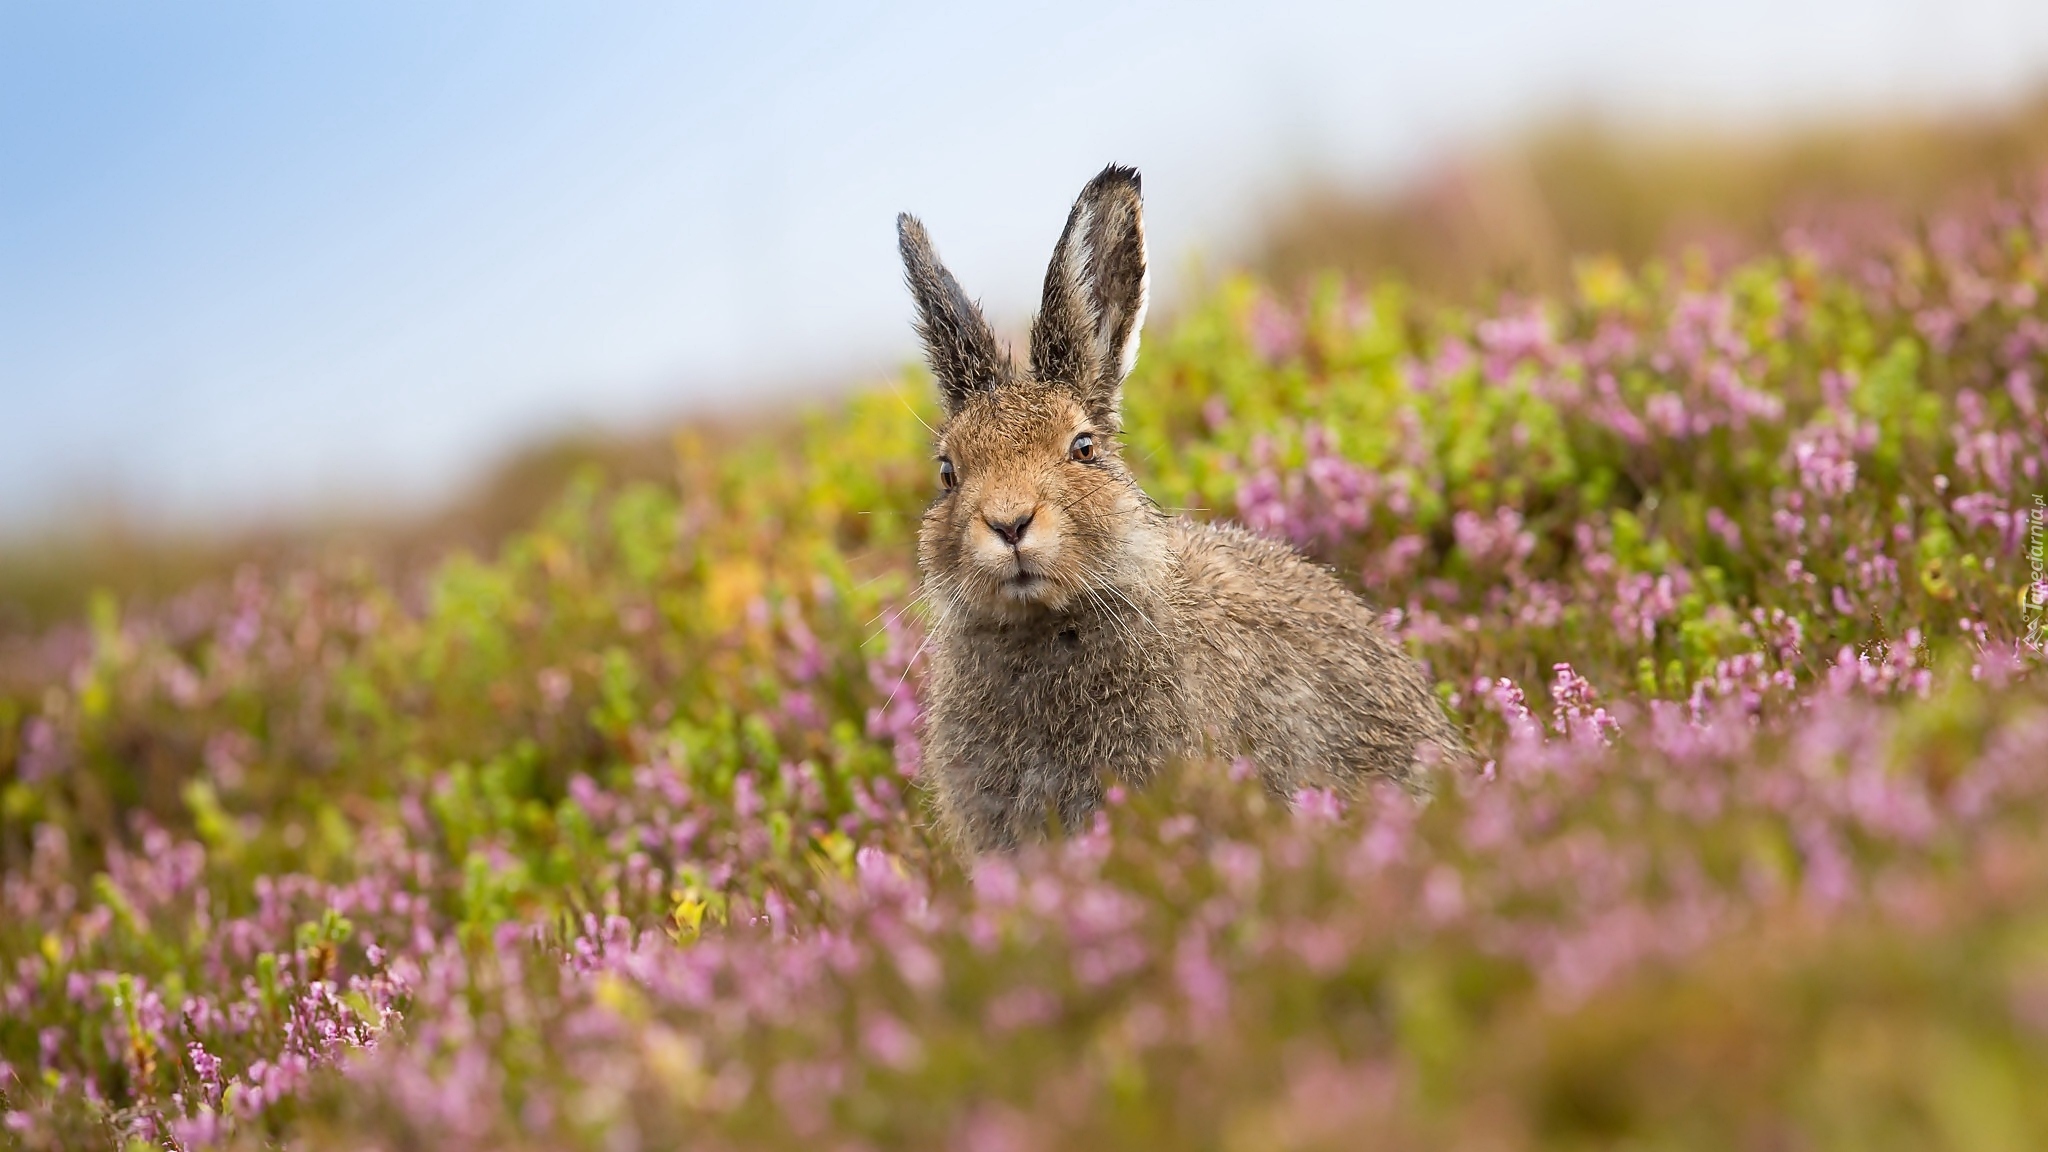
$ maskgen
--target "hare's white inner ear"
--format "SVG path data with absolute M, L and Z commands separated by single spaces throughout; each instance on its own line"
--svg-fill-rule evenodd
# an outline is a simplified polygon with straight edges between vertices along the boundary
M 1114 349 L 1120 399 L 1121 381 L 1133 371 L 1139 350 L 1141 332 L 1149 306 L 1149 264 L 1141 232 L 1139 239 L 1139 257 L 1145 268 L 1140 277 L 1127 333 L 1120 348 Z M 1106 342 L 1117 329 L 1106 317 L 1101 329 Z
M 1089 301 L 1092 296 L 1090 270 L 1092 251 L 1091 239 L 1095 221 L 1094 207 L 1084 199 L 1075 205 L 1065 233 L 1071 240 L 1060 247 L 1059 273 L 1078 301 Z
M 1133 369 L 1139 352 L 1141 332 L 1149 303 L 1149 266 L 1140 276 L 1134 301 L 1131 305 L 1128 326 L 1123 325 L 1124 308 L 1122 304 L 1092 293 L 1102 313 L 1097 321 L 1095 362 L 1114 375 L 1102 382 L 1106 389 L 1108 413 L 1120 423 L 1124 382 Z M 1144 250 L 1141 236 L 1138 243 L 1141 257 Z M 1112 346 L 1120 334 L 1121 346 Z

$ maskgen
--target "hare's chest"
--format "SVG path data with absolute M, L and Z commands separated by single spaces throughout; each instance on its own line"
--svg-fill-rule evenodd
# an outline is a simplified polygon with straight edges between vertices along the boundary
M 1020 698 L 1073 706 L 1125 696 L 1148 696 L 1170 691 L 1177 679 L 1169 645 L 1153 641 L 1113 622 L 1080 621 L 1054 627 L 1002 634 L 978 650 L 975 670 L 995 690 L 1008 690 Z
M 1175 662 L 1176 645 L 1146 642 L 1108 626 L 1089 627 L 1086 622 L 1023 633 L 986 633 L 971 644 L 951 645 L 934 667 L 933 721 L 947 728 L 962 747 L 974 747 L 996 759 L 1020 763 L 1059 763 L 1141 769 L 1185 749 L 1191 724 L 1185 693 L 1187 678 Z
M 1089 685 L 1111 682 L 1129 665 L 1129 654 L 1122 645 L 1106 644 L 1100 629 L 1075 625 L 1005 638 L 1004 642 L 992 647 L 989 674 L 1025 686 L 1037 684 L 1055 687 Z

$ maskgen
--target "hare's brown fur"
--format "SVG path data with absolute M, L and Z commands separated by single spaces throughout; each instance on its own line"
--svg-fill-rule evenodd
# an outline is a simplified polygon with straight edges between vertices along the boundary
M 925 771 L 944 827 L 971 850 L 1002 849 L 1042 834 L 1051 819 L 1070 829 L 1085 823 L 1111 782 L 1141 785 L 1164 763 L 1181 758 L 1248 755 L 1274 792 L 1328 786 L 1350 794 L 1375 777 L 1426 791 L 1428 765 L 1461 748 L 1418 667 L 1375 625 L 1370 608 L 1328 573 L 1282 544 L 1237 528 L 1167 517 L 1141 491 L 1118 452 L 1120 391 L 1136 352 L 1146 301 L 1145 255 L 1137 173 L 1112 165 L 1083 190 L 1055 252 L 1032 337 L 1029 370 L 1020 371 L 942 265 L 915 219 L 898 219 L 904 259 L 929 357 L 947 408 L 936 446 L 951 482 L 923 517 L 918 558 L 934 615 L 926 707 Z

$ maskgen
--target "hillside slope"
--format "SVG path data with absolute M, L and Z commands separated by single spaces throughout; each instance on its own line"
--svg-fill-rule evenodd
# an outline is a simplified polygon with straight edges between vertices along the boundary
M 90 615 L 10 654 L 0 682 L 0 1129 L 8 1146 L 407 1148 L 1306 1148 L 1373 1147 L 2021 1148 L 2047 1126 L 2048 928 L 2048 698 L 2028 581 L 2048 479 L 2048 201 L 2003 201 L 1869 245 L 1812 234 L 1722 276 L 1683 266 L 1582 265 L 1573 290 L 1473 314 L 1329 282 L 1305 301 L 1238 280 L 1149 342 L 1129 391 L 1130 454 L 1159 503 L 1292 539 L 1362 588 L 1430 671 L 1487 761 L 1425 809 L 1397 798 L 1268 800 L 1232 765 L 1189 765 L 1049 850 L 967 871 L 929 836 L 916 785 L 919 645 L 910 536 L 932 484 L 918 379 L 812 414 L 795 433 L 678 438 L 674 483 L 580 481 L 501 549 L 395 583 L 367 565 L 247 573 L 146 607 L 99 599 Z

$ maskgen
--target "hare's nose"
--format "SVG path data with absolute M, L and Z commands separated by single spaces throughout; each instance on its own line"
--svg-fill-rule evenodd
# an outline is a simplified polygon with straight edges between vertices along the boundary
M 998 518 L 985 518 L 985 522 L 992 531 L 1009 546 L 1014 547 L 1018 546 L 1035 514 L 1035 508 L 1005 520 Z

